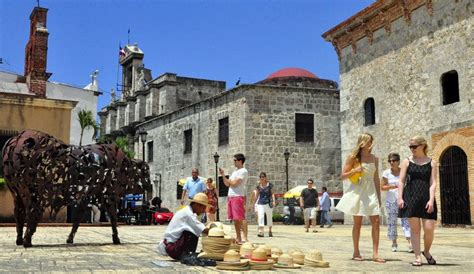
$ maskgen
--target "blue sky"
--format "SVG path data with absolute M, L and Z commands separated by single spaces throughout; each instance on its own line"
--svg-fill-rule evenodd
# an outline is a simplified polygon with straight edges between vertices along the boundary
M 321 78 L 339 81 L 339 68 L 337 56 L 331 44 L 323 40 L 321 34 L 343 21 L 375 1 L 368 0 L 191 0 L 40 0 L 41 6 L 49 9 L 47 26 L 50 32 L 47 71 L 53 73 L 50 80 L 82 87 L 89 83 L 91 72 L 97 68 L 100 72 L 98 79 L 100 88 L 104 94 L 99 99 L 99 109 L 110 102 L 110 88 L 116 88 L 118 63 L 118 47 L 127 43 L 127 30 L 130 29 L 130 42 L 138 44 L 145 54 L 144 62 L 146 67 L 151 69 L 154 78 L 168 71 L 183 76 L 227 81 L 227 88 L 232 88 L 240 76 L 242 83 L 253 83 L 263 79 L 271 73 L 285 67 L 299 67 L 307 69 Z M 0 70 L 23 73 L 24 50 L 29 34 L 29 15 L 36 4 L 36 0 L 0 0 L 0 56 L 3 60 Z

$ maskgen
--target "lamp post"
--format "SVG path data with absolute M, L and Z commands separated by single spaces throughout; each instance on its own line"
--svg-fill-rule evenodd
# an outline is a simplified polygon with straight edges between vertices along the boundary
M 284 156 L 286 163 L 286 191 L 290 190 L 289 189 L 288 184 L 289 179 L 288 168 L 288 162 L 290 155 L 290 151 L 289 153 L 288 149 L 285 149 Z
M 161 189 L 162 181 L 162 177 L 161 173 L 158 173 L 159 179 L 159 195 L 158 195 L 161 200 Z
M 216 169 L 216 178 L 215 183 L 216 181 L 217 198 L 216 209 L 217 217 L 217 221 L 220 221 L 219 212 L 219 195 L 220 197 L 219 190 L 219 186 L 218 169 L 218 165 L 219 157 L 220 157 L 217 152 L 213 155 Z

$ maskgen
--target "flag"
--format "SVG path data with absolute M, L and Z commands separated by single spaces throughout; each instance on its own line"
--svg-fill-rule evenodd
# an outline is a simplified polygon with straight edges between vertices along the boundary
M 124 49 L 120 46 L 119 47 L 119 57 L 121 58 L 125 57 L 126 54 Z

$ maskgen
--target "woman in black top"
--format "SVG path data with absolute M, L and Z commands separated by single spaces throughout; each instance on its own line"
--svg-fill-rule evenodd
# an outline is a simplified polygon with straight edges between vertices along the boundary
M 251 207 L 253 207 L 257 213 L 258 221 L 258 237 L 264 237 L 265 214 L 266 218 L 269 232 L 269 237 L 273 237 L 272 230 L 272 222 L 273 208 L 275 205 L 275 197 L 273 191 L 273 185 L 269 182 L 267 178 L 266 173 L 261 172 L 259 176 L 259 183 L 256 188 L 254 197 L 252 197 Z
M 409 221 L 411 229 L 412 243 L 415 255 L 415 259 L 412 263 L 413 266 L 421 266 L 420 245 L 420 232 L 422 223 L 424 233 L 424 251 L 422 253 L 429 264 L 436 264 L 435 259 L 431 256 L 430 251 L 434 236 L 434 232 L 437 216 L 437 210 L 435 198 L 435 193 L 437 181 L 437 174 L 438 166 L 437 162 L 428 157 L 426 153 L 428 148 L 427 142 L 423 137 L 415 136 L 409 140 L 409 147 L 413 155 L 406 159 L 402 162 L 400 174 L 398 203 L 399 209 L 399 218 L 409 218 Z

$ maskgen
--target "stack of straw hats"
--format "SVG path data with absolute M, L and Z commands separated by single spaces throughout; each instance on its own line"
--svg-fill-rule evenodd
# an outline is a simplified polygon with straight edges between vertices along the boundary
M 321 252 L 317 250 L 311 250 L 304 260 L 304 264 L 307 266 L 316 267 L 320 267 L 325 268 L 329 267 L 329 262 L 324 261 Z
M 218 227 L 214 227 L 209 230 L 208 237 L 202 237 L 202 248 L 204 252 L 200 253 L 199 257 L 207 258 L 217 260 L 222 260 L 225 252 L 229 250 L 232 239 L 223 237 L 225 236 L 224 230 Z
M 301 266 L 297 264 L 294 264 L 293 256 L 292 258 L 289 254 L 284 254 L 278 257 L 278 262 L 274 264 L 274 267 L 278 268 L 282 268 L 291 269 L 301 268 Z
M 240 248 L 240 253 L 241 257 L 245 258 L 250 259 L 252 254 L 252 251 L 256 249 L 256 248 L 252 243 L 248 242 L 245 242 Z
M 304 262 L 305 257 L 304 253 L 298 250 L 291 252 L 291 256 L 293 259 L 294 263 L 301 265 L 302 265 L 306 262 Z
M 277 247 L 273 247 L 271 250 L 271 255 L 270 259 L 276 262 L 278 261 L 278 257 L 282 255 L 283 253 L 281 249 Z
M 249 268 L 249 262 L 247 259 L 243 260 L 240 259 L 240 254 L 234 250 L 230 250 L 225 253 L 223 258 L 223 262 L 217 262 L 217 264 L 216 268 L 220 270 L 224 270 L 239 271 L 248 270 Z
M 251 254 L 250 267 L 251 270 L 269 270 L 273 269 L 273 264 L 275 263 L 271 260 L 268 260 L 267 254 L 265 249 L 261 248 L 256 248 L 258 249 L 253 250 Z

